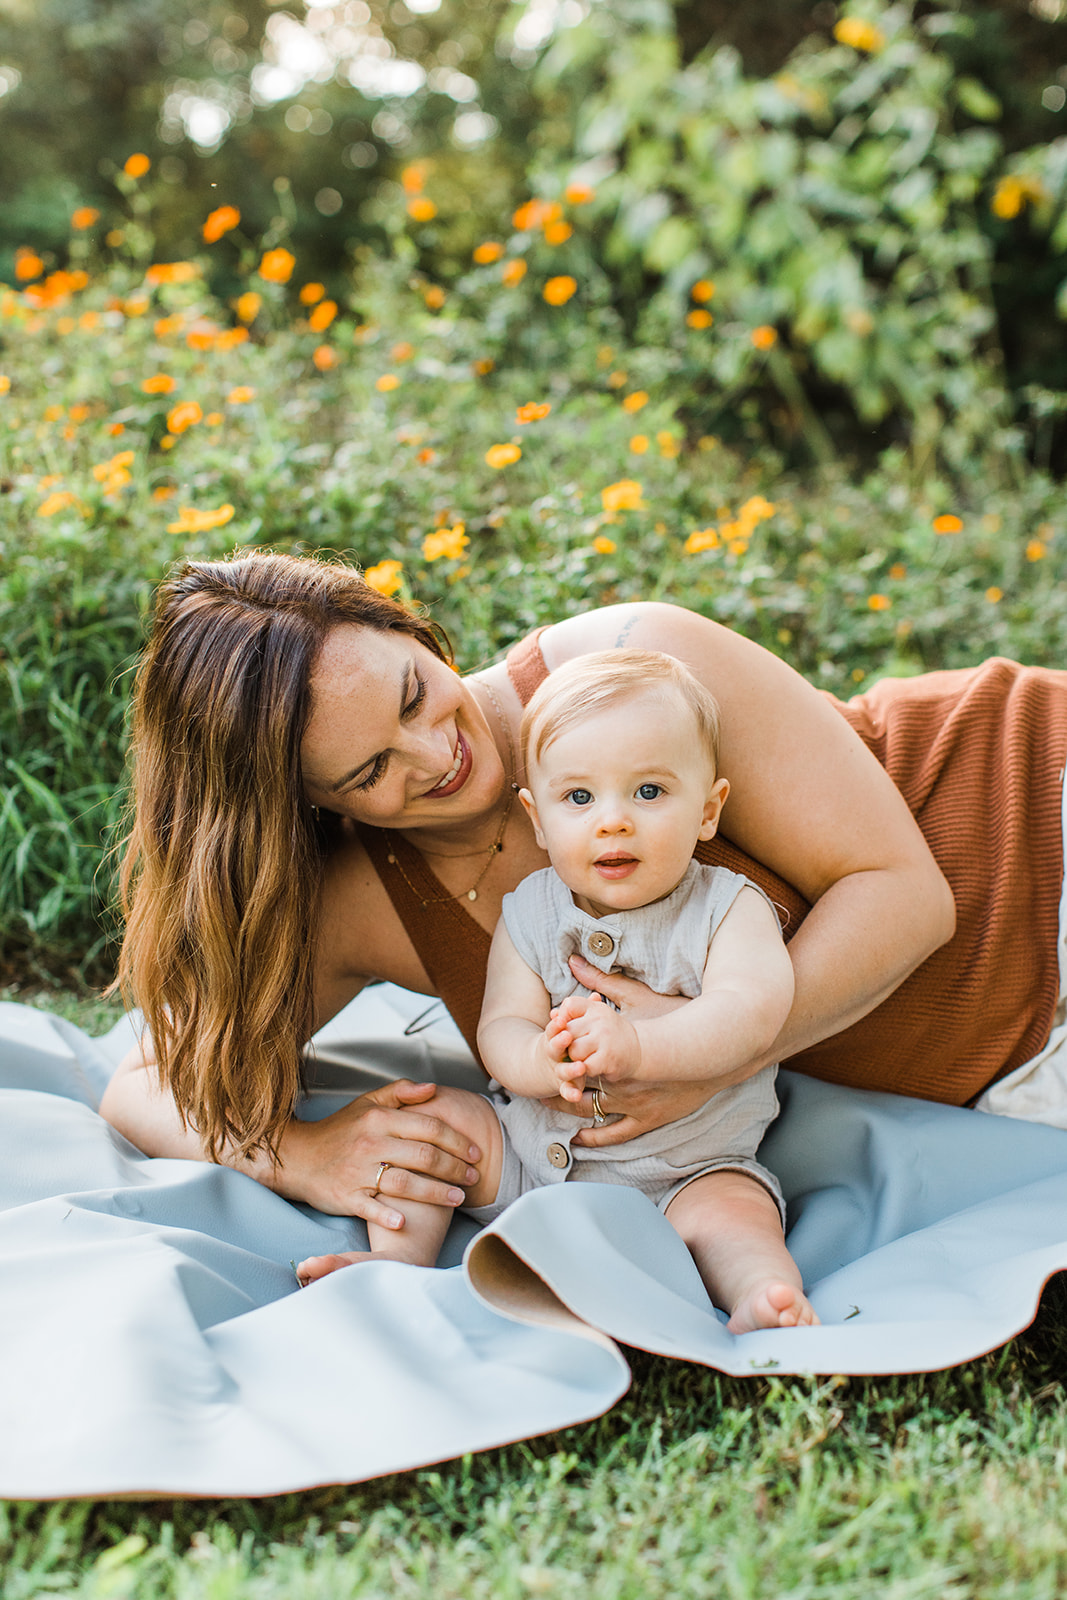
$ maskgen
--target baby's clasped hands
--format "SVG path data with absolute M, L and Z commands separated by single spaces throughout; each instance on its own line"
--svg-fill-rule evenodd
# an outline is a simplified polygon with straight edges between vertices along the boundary
M 553 1012 L 545 1029 L 545 1039 L 553 1069 L 558 1073 L 560 1098 L 573 1102 L 581 1101 L 587 1078 L 620 1084 L 638 1076 L 641 1063 L 640 1043 L 635 1028 L 598 994 L 587 996 L 569 995 Z

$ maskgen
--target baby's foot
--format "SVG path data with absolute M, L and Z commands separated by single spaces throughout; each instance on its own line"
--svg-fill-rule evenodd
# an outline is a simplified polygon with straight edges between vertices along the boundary
M 731 1333 L 743 1333 L 760 1329 L 814 1325 L 818 1325 L 820 1320 L 801 1289 L 781 1280 L 771 1279 L 758 1282 L 745 1293 L 735 1307 L 727 1326 Z
M 374 1253 L 367 1251 L 351 1251 L 310 1257 L 301 1262 L 296 1268 L 296 1275 L 303 1288 L 311 1282 L 324 1277 L 335 1271 L 347 1266 L 376 1259 Z

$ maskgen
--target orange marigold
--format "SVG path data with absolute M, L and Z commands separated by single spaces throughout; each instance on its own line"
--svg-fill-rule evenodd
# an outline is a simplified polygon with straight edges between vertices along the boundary
M 886 611 L 891 608 L 892 602 L 889 596 L 879 593 L 871 593 L 867 599 L 867 605 L 870 610 L 876 612 Z
M 412 359 L 415 353 L 414 346 L 407 341 L 399 341 L 390 350 L 391 359 L 400 363 L 406 362 Z
M 325 286 L 318 282 L 308 282 L 302 286 L 299 292 L 300 303 L 307 306 L 313 306 L 325 297 Z
M 318 371 L 325 372 L 337 365 L 339 359 L 336 350 L 331 346 L 325 343 L 316 347 L 312 354 L 312 361 Z
M 170 394 L 177 386 L 177 382 L 172 376 L 162 373 L 157 373 L 141 381 L 141 390 L 147 394 Z
M 473 260 L 480 265 L 489 265 L 500 259 L 504 253 L 504 245 L 497 241 L 485 241 L 477 246 L 473 252 Z
M 401 182 L 406 194 L 416 196 L 422 192 L 428 167 L 426 163 L 418 162 L 407 165 L 401 172 Z
M 577 206 L 591 202 L 595 197 L 595 191 L 590 185 L 580 182 L 572 182 L 566 186 L 564 197 L 568 204 Z
M 254 321 L 262 302 L 261 296 L 253 291 L 248 291 L 241 294 L 234 303 L 234 307 L 241 322 L 249 324 Z
M 311 330 L 317 333 L 325 332 L 334 320 L 338 311 L 337 303 L 329 299 L 320 301 L 314 308 L 309 318 L 309 326 Z
M 235 405 L 246 404 L 254 399 L 256 392 L 254 386 L 240 385 L 231 389 L 227 395 L 227 403 Z
M 963 530 L 964 523 L 956 514 L 943 514 L 935 517 L 932 524 L 934 533 L 941 535 L 955 534 Z
M 561 275 L 550 278 L 546 283 L 542 292 L 544 300 L 550 305 L 558 307 L 568 302 L 576 292 L 578 286 L 576 280 L 568 275 Z
M 49 517 L 71 506 L 77 505 L 77 498 L 70 490 L 59 490 L 50 493 L 37 509 L 37 515 L 43 517 Z
M 705 309 L 697 308 L 689 311 L 686 316 L 686 322 L 689 327 L 696 330 L 704 330 L 711 326 L 714 320 L 713 315 Z
M 247 328 L 243 326 L 237 326 L 219 333 L 215 340 L 215 348 L 221 351 L 232 349 L 248 341 L 250 336 Z
M 545 224 L 543 232 L 544 240 L 551 246 L 558 246 L 564 243 L 572 236 L 573 230 L 572 226 L 564 220 L 555 220 Z
M 769 350 L 777 343 L 778 335 L 776 329 L 770 325 L 761 325 L 752 330 L 750 337 L 752 345 L 758 350 L 763 351 Z
M 502 269 L 501 278 L 505 286 L 512 287 L 517 286 L 524 278 L 528 270 L 526 262 L 519 258 L 513 258 L 505 263 Z
M 203 532 L 227 524 L 236 513 L 233 504 L 225 504 L 213 510 L 199 510 L 193 507 L 184 506 L 179 509 L 179 515 L 176 521 L 167 525 L 167 532 L 183 534 Z
M 217 411 L 213 411 L 205 415 L 204 420 L 205 427 L 214 428 L 221 426 L 225 419 L 223 413 Z
M 199 268 L 195 263 L 186 261 L 167 263 L 157 263 L 150 265 L 146 272 L 146 283 L 151 286 L 163 284 L 176 284 L 191 281 L 199 275 Z
M 257 272 L 265 281 L 283 284 L 288 283 L 296 264 L 295 256 L 282 246 L 264 252 Z
M 494 358 L 484 357 L 476 360 L 472 363 L 473 370 L 477 376 L 486 376 L 494 370 L 495 366 Z
M 26 247 L 21 247 L 16 251 L 15 264 L 15 276 L 18 281 L 25 281 L 39 276 L 44 270 L 44 261 L 35 251 Z
M 159 338 L 165 338 L 180 331 L 184 324 L 184 317 L 180 314 L 175 314 L 162 318 L 156 319 L 153 325 L 154 334 Z
M 686 553 L 691 554 L 699 553 L 705 550 L 718 548 L 721 543 L 717 528 L 711 527 L 692 531 L 687 538 L 684 548 Z
M 424 303 L 429 310 L 439 310 L 445 303 L 447 297 L 445 291 L 441 286 L 431 284 L 423 292 Z
M 408 200 L 406 208 L 408 214 L 415 222 L 430 222 L 437 214 L 437 206 L 432 200 L 425 196 L 417 195 Z
M 363 575 L 366 583 L 378 593 L 388 596 L 395 594 L 402 586 L 402 562 L 389 558 L 365 570 Z
M 629 439 L 629 448 L 632 453 L 641 454 L 647 453 L 650 443 L 648 436 L 641 434 L 636 434 Z
M 123 168 L 125 175 L 132 179 L 138 179 L 146 174 L 150 170 L 151 162 L 147 155 L 143 153 L 134 153 L 127 158 Z
M 512 442 L 493 445 L 485 454 L 485 462 L 494 469 L 501 469 L 519 460 L 522 454 L 521 447 Z
M 190 349 L 203 352 L 210 350 L 214 347 L 220 330 L 217 324 L 207 319 L 199 319 L 190 326 L 186 334 L 186 343 Z
M 167 417 L 167 425 L 171 434 L 176 435 L 180 434 L 201 421 L 203 416 L 201 406 L 195 401 L 185 401 L 172 408 Z
M 77 231 L 83 231 L 91 227 L 98 219 L 100 214 L 98 209 L 86 205 L 75 209 L 71 217 L 71 227 Z
M 216 242 L 227 233 L 239 225 L 242 216 L 238 208 L 227 204 L 213 210 L 204 222 L 202 231 L 205 242 L 210 243 Z
M 639 390 L 630 393 L 622 401 L 622 409 L 629 414 L 634 414 L 644 407 L 650 400 L 647 391 Z
M 593 541 L 593 548 L 596 553 L 606 555 L 614 553 L 617 548 L 615 541 L 604 535 L 597 535 Z
M 430 562 L 443 558 L 454 560 L 460 560 L 469 542 L 463 522 L 457 522 L 450 528 L 444 527 L 424 537 L 422 547 L 424 559 Z
M 173 484 L 161 484 L 155 486 L 151 492 L 153 501 L 161 502 L 173 497 L 177 492 L 177 485 Z
M 876 53 L 884 47 L 886 40 L 884 33 L 872 23 L 856 17 L 844 17 L 835 24 L 833 32 L 837 41 L 864 53 Z
M 551 412 L 551 404 L 547 402 L 531 402 L 518 406 L 516 413 L 517 423 L 524 424 L 543 419 Z
M 1025 548 L 1025 554 L 1028 561 L 1033 562 L 1037 562 L 1044 558 L 1046 551 L 1046 545 L 1042 540 L 1036 538 L 1029 540 Z
M 396 374 L 390 373 L 384 373 L 375 381 L 375 387 L 379 392 L 386 393 L 393 391 L 400 385 L 400 379 Z
M 1003 598 L 1003 592 L 998 586 L 990 586 L 985 592 L 985 598 L 988 603 L 993 604 L 999 603 Z
M 557 219 L 562 213 L 558 203 L 535 199 L 531 199 L 523 204 L 513 213 L 512 222 L 517 231 L 527 231 Z
M 690 291 L 691 298 L 699 304 L 704 304 L 713 298 L 716 286 L 712 280 L 700 279 L 693 284 Z
M 634 480 L 624 479 L 604 488 L 601 492 L 601 499 L 605 511 L 612 512 L 623 510 L 634 510 L 643 508 L 642 491 L 642 484 Z

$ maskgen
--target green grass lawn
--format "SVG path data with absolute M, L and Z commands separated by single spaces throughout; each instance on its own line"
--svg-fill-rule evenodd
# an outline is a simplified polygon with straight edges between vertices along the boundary
M 435 1600 L 519 1600 L 539 1595 L 611 1600 L 656 1596 L 823 1596 L 920 1600 L 924 1597 L 1053 1597 L 1067 1588 L 1067 1429 L 1062 1380 L 1067 1369 L 1066 1292 L 1061 1278 L 1052 1282 L 1033 1327 L 1002 1350 L 949 1372 L 897 1378 L 730 1379 L 698 1366 L 630 1352 L 635 1379 L 630 1393 L 605 1418 L 537 1440 L 358 1486 L 330 1488 L 262 1500 L 0 1504 L 0 1592 L 5 1600 L 40 1600 L 55 1594 L 107 1600 L 373 1600 L 409 1596 Z M 0 990 L 0 999 L 33 1000 L 99 1033 L 109 1026 L 118 1008 L 88 995 L 40 987 Z

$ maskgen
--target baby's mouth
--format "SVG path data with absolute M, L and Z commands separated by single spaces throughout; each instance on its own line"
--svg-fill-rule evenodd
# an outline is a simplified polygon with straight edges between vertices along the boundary
M 593 864 L 600 875 L 609 878 L 619 878 L 627 876 L 640 864 L 638 859 L 627 853 L 613 853 L 596 859 Z

